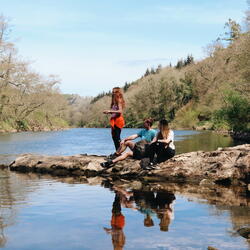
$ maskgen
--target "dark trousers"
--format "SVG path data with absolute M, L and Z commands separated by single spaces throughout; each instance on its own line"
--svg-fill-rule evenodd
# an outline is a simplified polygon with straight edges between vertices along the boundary
M 165 148 L 165 146 L 166 144 L 158 142 L 151 143 L 148 149 L 148 155 L 150 159 L 150 162 L 153 162 L 155 154 L 156 154 L 157 158 L 157 163 L 159 163 L 167 160 L 171 158 L 175 155 L 175 150 L 174 150 L 169 147 Z
M 121 137 L 120 139 L 121 129 L 116 126 L 114 126 L 114 129 L 112 126 L 111 131 L 112 137 L 116 150 L 118 150 L 119 146 L 120 148 L 120 145 Z

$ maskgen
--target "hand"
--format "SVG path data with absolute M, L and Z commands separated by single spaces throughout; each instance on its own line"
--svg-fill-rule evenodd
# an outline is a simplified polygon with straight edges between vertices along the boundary
M 104 110 L 103 113 L 105 114 L 109 114 L 109 110 Z
M 120 145 L 123 145 L 125 143 L 125 139 L 123 139 L 122 141 L 121 139 Z

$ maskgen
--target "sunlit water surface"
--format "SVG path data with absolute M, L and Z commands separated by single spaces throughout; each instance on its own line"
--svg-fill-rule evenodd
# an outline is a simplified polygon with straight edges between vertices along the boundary
M 91 154 L 104 155 L 112 153 L 114 150 L 113 142 L 110 133 L 110 129 L 81 128 L 75 128 L 77 129 L 72 129 L 60 131 L 42 132 L 30 132 L 10 133 L 0 134 L 0 163 L 8 163 L 15 159 L 19 154 L 30 153 L 35 153 L 51 155 L 72 155 L 84 153 Z M 186 130 L 177 130 L 175 133 L 175 137 L 177 152 L 178 153 L 201 150 L 207 151 L 208 150 L 214 150 L 219 147 L 223 147 L 233 145 L 232 140 L 228 137 L 211 132 L 202 132 Z M 137 133 L 140 129 L 123 129 L 121 134 L 122 138 Z

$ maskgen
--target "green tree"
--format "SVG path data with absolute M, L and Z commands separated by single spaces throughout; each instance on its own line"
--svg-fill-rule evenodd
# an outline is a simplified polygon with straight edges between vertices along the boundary
M 225 96 L 225 105 L 219 110 L 215 113 L 215 123 L 220 123 L 224 121 L 228 123 L 230 129 L 234 131 L 240 131 L 249 130 L 250 128 L 250 101 L 243 97 L 238 93 L 236 92 L 231 92 Z

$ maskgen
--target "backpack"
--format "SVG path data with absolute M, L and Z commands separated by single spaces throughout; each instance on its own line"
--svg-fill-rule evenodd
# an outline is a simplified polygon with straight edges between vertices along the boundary
M 137 142 L 136 141 L 133 151 L 133 158 L 140 160 L 141 159 L 147 156 L 147 151 L 149 144 L 146 140 L 141 140 Z

